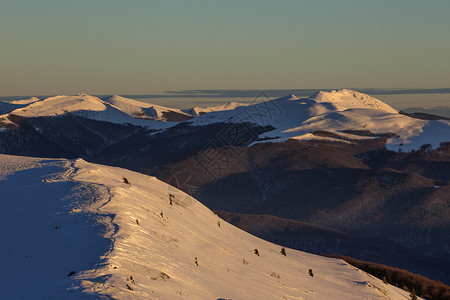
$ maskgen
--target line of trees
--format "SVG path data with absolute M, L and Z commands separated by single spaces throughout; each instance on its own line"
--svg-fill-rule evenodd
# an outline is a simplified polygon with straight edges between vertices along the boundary
M 450 300 L 450 286 L 446 285 L 442 282 L 429 279 L 420 275 L 409 272 L 408 271 L 380 264 L 358 260 L 347 256 L 339 255 L 323 255 L 323 256 L 342 259 L 348 263 L 384 281 L 384 282 L 404 289 L 410 291 L 414 290 L 417 295 L 426 299 L 435 300 Z

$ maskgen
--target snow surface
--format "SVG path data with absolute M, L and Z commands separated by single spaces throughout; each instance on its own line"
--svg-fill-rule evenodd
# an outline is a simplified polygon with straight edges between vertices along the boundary
M 39 100 L 39 99 L 35 97 L 31 97 L 33 98 L 22 100 L 18 100 L 7 102 L 0 101 L 0 115 L 3 114 L 7 114 L 19 108 L 21 108 L 29 104 Z
M 434 147 L 438 147 L 440 143 L 450 141 L 450 122 L 442 120 L 420 120 L 403 115 L 381 101 L 364 94 L 349 90 L 336 90 L 329 92 L 319 92 L 308 98 L 298 98 L 292 95 L 248 106 L 240 106 L 233 110 L 208 113 L 189 121 L 192 125 L 204 125 L 216 122 L 235 123 L 248 122 L 264 126 L 269 125 L 275 129 L 259 136 L 267 139 L 261 142 L 285 141 L 287 139 L 298 139 L 302 140 L 315 139 L 322 139 L 335 140 L 335 138 L 318 138 L 311 134 L 315 131 L 327 131 L 343 136 L 342 130 L 359 130 L 370 131 L 375 134 L 393 133 L 399 136 L 388 139 L 387 148 L 394 150 L 400 149 L 407 151 L 420 148 L 423 144 L 429 143 Z M 354 135 L 353 139 L 367 139 L 368 137 Z
M 142 102 L 127 98 L 116 95 L 114 95 L 103 100 L 119 108 L 126 113 L 134 117 L 141 118 L 148 118 L 156 120 L 166 121 L 166 119 L 163 114 L 169 112 L 174 112 L 186 116 L 191 117 L 192 115 L 185 112 L 179 109 L 171 108 L 166 107 L 149 103 Z
M 194 107 L 189 109 L 183 110 L 185 112 L 193 116 L 197 116 L 208 113 L 212 112 L 223 111 L 233 110 L 238 107 L 241 106 L 246 106 L 249 104 L 245 104 L 237 102 L 228 102 L 230 103 L 225 103 L 220 105 L 204 107 Z
M 397 113 L 398 111 L 381 101 L 366 94 L 357 92 L 352 90 L 344 89 L 340 90 L 332 90 L 329 92 L 324 91 L 320 91 L 313 95 L 308 97 L 320 103 L 332 103 L 339 110 L 351 109 L 356 108 L 369 108 L 378 109 L 386 111 L 393 113 Z
M 33 97 L 28 99 L 22 100 L 18 100 L 7 102 L 0 101 L 0 115 L 5 114 L 7 114 L 19 108 L 21 108 L 34 102 L 39 100 L 37 97 Z
M 2 268 L 0 275 L 0 299 L 9 299 L 223 299 L 409 299 L 407 292 L 386 284 L 339 259 L 326 258 L 286 248 L 287 256 L 280 255 L 281 246 L 264 241 L 238 229 L 222 220 L 195 199 L 155 178 L 123 169 L 88 163 L 82 160 L 38 159 L 0 155 L 1 192 L 0 229 Z M 308 275 L 309 268 L 313 270 L 314 278 Z M 254 255 L 254 249 L 258 249 L 260 256 Z M 123 177 L 131 184 L 123 183 Z
M 14 100 L 9 102 L 10 104 L 27 105 L 40 100 L 36 97 L 32 97 L 28 99 L 18 100 Z
M 183 109 L 171 108 L 150 103 L 142 102 L 132 99 L 123 97 L 118 95 L 114 95 L 103 100 L 119 108 L 123 111 L 132 116 L 140 118 L 150 118 L 155 120 L 166 121 L 168 120 L 164 117 L 164 113 L 173 112 L 189 117 L 193 117 L 212 112 L 232 110 L 240 106 L 246 106 L 247 104 L 236 102 L 225 103 L 220 105 L 204 107 L 195 107 L 188 109 Z

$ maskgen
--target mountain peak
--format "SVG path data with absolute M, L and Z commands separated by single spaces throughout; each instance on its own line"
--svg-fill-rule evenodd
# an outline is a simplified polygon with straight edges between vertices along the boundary
M 297 100 L 300 99 L 293 94 L 291 94 L 287 97 L 289 97 L 289 100 Z
M 273 100 L 277 101 L 281 101 L 279 100 L 286 101 L 291 101 L 298 100 L 300 99 L 293 94 L 289 94 L 291 95 L 284 96 Z
M 358 92 L 353 90 L 345 89 L 339 89 L 341 90 L 320 91 L 316 93 L 309 97 L 309 98 L 314 100 L 320 103 L 322 102 L 326 102 L 334 104 L 337 108 L 343 110 L 348 109 L 359 108 L 378 109 L 393 113 L 397 113 L 397 111 L 385 103 L 366 94 Z
M 89 94 L 85 93 L 80 93 L 78 94 L 77 95 L 77 96 L 82 97 L 91 96 Z

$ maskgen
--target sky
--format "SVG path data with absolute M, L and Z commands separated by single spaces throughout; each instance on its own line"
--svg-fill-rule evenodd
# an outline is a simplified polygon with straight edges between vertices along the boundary
M 63 0 L 1 0 L 0 5 L 0 96 L 72 94 L 83 92 L 91 94 L 146 94 L 195 89 L 285 89 L 360 88 L 450 88 L 450 0 L 399 0 L 393 1 L 377 0 L 251 1 L 212 1 L 88 0 L 69 1 Z

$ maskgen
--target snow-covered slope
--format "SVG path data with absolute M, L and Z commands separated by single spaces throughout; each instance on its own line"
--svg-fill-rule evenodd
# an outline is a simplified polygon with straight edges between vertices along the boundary
M 146 103 L 118 96 L 112 96 L 102 100 L 96 97 L 83 94 L 72 96 L 57 96 L 39 100 L 34 98 L 13 103 L 0 103 L 0 130 L 11 129 L 18 129 L 22 118 L 60 116 L 68 113 L 101 121 L 123 124 L 131 124 L 156 129 L 164 129 L 177 125 L 180 121 L 193 125 L 206 125 L 219 122 L 230 123 L 241 123 L 246 122 L 266 126 L 271 126 L 275 129 L 260 136 L 263 142 L 291 139 L 306 140 L 317 139 L 346 142 L 356 140 L 373 139 L 382 135 L 388 138 L 387 147 L 393 150 L 402 150 L 407 151 L 420 148 L 424 144 L 430 144 L 435 148 L 442 142 L 450 141 L 450 120 L 423 120 L 400 113 L 388 105 L 366 94 L 344 89 L 317 93 L 308 98 L 298 98 L 292 95 L 251 105 L 234 102 L 211 107 L 182 110 Z M 331 136 L 326 136 L 323 131 L 329 132 Z M 322 135 L 315 134 L 320 130 Z
M 127 98 L 116 95 L 109 97 L 103 100 L 119 108 L 126 113 L 136 118 L 140 118 L 156 120 L 167 121 L 184 121 L 192 118 L 192 115 L 185 112 L 179 109 L 170 108 L 158 105 L 147 103 L 142 102 Z
M 435 147 L 439 146 L 440 142 L 450 141 L 450 122 L 443 120 L 421 120 L 400 114 L 394 109 L 381 101 L 364 94 L 349 90 L 338 90 L 329 92 L 319 92 L 308 98 L 298 98 L 292 95 L 248 106 L 241 106 L 229 111 L 212 112 L 198 117 L 190 121 L 193 125 L 203 125 L 218 122 L 233 122 L 237 123 L 248 122 L 260 125 L 269 125 L 276 129 L 259 136 L 267 141 L 284 141 L 288 139 L 323 139 L 336 140 L 336 137 L 340 137 L 342 141 L 368 139 L 373 139 L 375 135 L 392 134 L 387 143 L 388 147 L 395 150 L 401 149 L 405 150 L 418 149 L 421 145 L 428 143 Z M 333 133 L 335 137 L 318 137 L 314 135 L 314 131 L 327 131 Z M 371 132 L 366 136 L 345 133 L 343 131 L 360 131 Z
M 37 97 L 33 97 L 31 98 L 22 100 L 18 100 L 7 102 L 0 101 L 0 115 L 5 114 L 7 114 L 19 108 L 21 108 L 29 104 L 39 100 Z
M 309 97 L 319 103 L 330 103 L 334 105 L 338 110 L 353 109 L 360 108 L 370 108 L 382 110 L 392 113 L 396 113 L 399 112 L 383 102 L 368 95 L 351 90 L 345 89 L 340 90 L 332 90 L 328 92 L 324 91 L 320 91 Z
M 281 247 L 259 239 L 226 223 L 193 198 L 154 178 L 123 169 L 92 164 L 81 160 L 65 160 L 37 159 L 0 155 L 0 188 L 1 194 L 0 229 L 2 268 L 0 275 L 0 299 L 99 299 L 102 295 L 106 299 L 318 299 L 409 299 L 406 292 L 386 284 L 340 260 L 321 257 L 286 248 L 287 257 L 280 254 Z M 257 248 L 260 256 L 253 254 Z M 309 275 L 309 268 L 313 273 L 313 277 Z M 124 176 L 129 184 L 124 183 Z
M 194 107 L 189 109 L 183 110 L 185 112 L 193 116 L 197 116 L 208 113 L 213 112 L 224 111 L 233 110 L 237 107 L 242 106 L 247 106 L 247 104 L 245 104 L 237 102 L 228 102 L 230 103 L 225 103 L 220 105 L 204 107 Z
M 104 101 L 109 103 L 120 109 L 133 117 L 140 118 L 167 121 L 185 121 L 197 116 L 212 112 L 232 110 L 240 106 L 246 106 L 246 104 L 235 102 L 224 103 L 220 105 L 204 107 L 195 107 L 187 109 L 183 109 L 171 108 L 155 104 L 142 102 L 132 99 L 116 95 L 114 95 L 104 99 Z
M 14 110 L 18 108 L 18 106 L 13 104 L 8 103 L 0 101 L 0 115 L 9 113 Z
M 136 119 L 119 108 L 96 97 L 85 94 L 80 94 L 75 96 L 69 96 L 63 95 L 51 97 L 41 100 L 37 100 L 26 102 L 18 108 L 0 116 L 0 124 L 5 124 L 12 123 L 11 118 L 8 114 L 12 115 L 16 118 L 49 117 L 60 116 L 68 113 L 96 120 L 122 124 L 129 124 L 149 127 L 155 129 L 160 129 L 169 127 L 174 125 L 169 123 L 149 120 Z
M 15 100 L 8 102 L 11 104 L 23 105 L 27 105 L 40 100 L 36 97 L 32 97 L 28 99 L 19 100 Z

